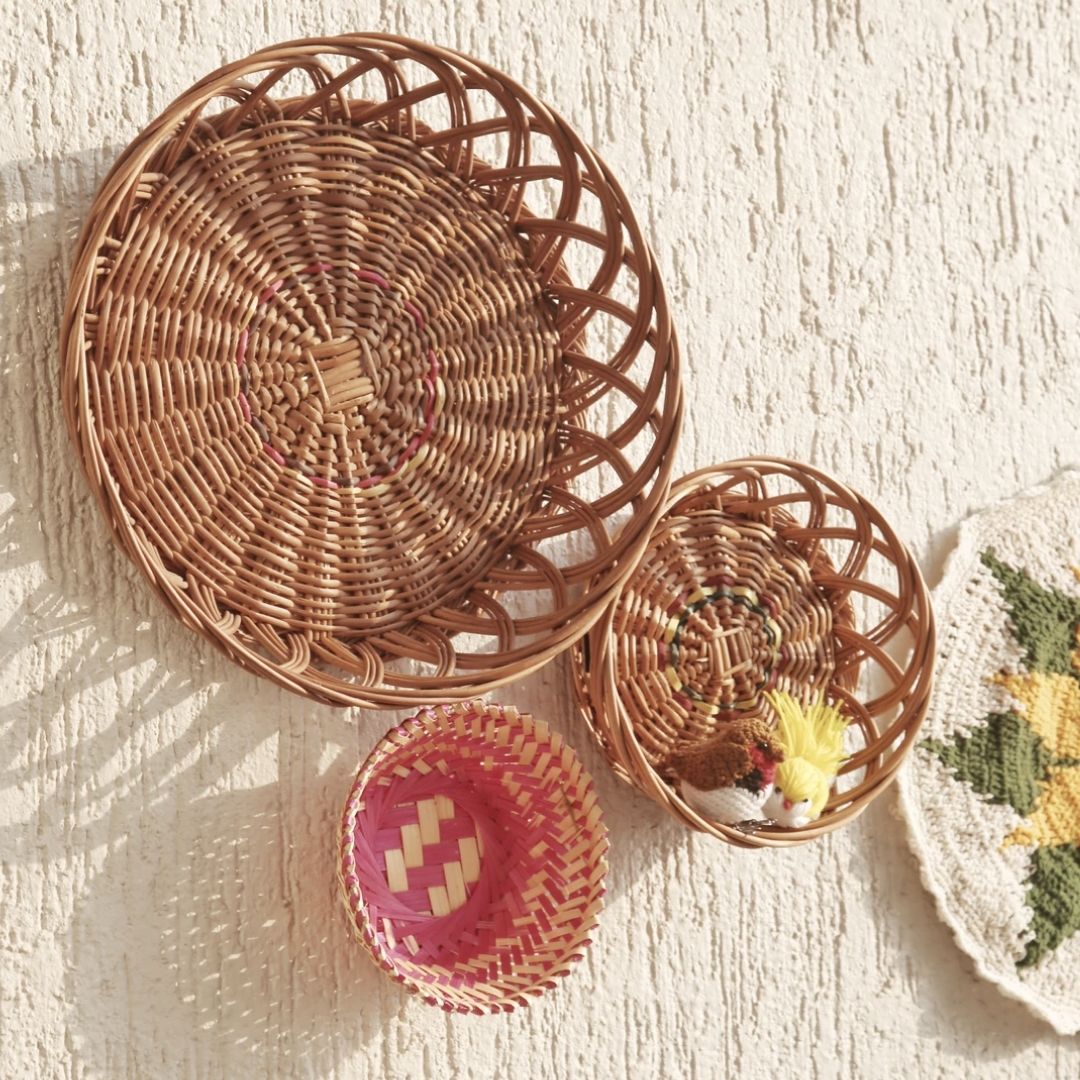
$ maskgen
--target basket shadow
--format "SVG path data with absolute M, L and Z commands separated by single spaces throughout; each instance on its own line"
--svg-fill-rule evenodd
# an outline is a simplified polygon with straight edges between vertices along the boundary
M 0 247 L 18 255 L 0 266 L 0 423 L 6 436 L 0 440 L 0 505 L 6 513 L 0 526 L 0 552 L 9 571 L 42 562 L 49 576 L 69 587 L 72 538 L 90 540 L 88 554 L 96 564 L 102 548 L 100 531 L 86 529 L 89 517 L 96 514 L 77 466 L 64 424 L 60 396 L 59 329 L 62 318 L 67 276 L 80 224 L 95 189 L 118 148 L 108 147 L 31 162 L 0 163 L 0 205 L 8 212 L 0 225 Z M 27 203 L 36 209 L 27 215 Z
M 73 782 L 73 775 L 100 776 L 102 762 L 121 754 L 132 733 L 195 696 L 212 697 L 212 677 L 220 672 L 205 650 L 189 668 L 163 663 L 182 627 L 158 616 L 152 596 L 112 542 L 74 462 L 59 402 L 58 328 L 63 302 L 66 266 L 81 216 L 116 149 L 106 147 L 38 162 L 11 162 L 0 165 L 0 200 L 11 205 L 0 230 L 4 249 L 20 254 L 0 271 L 0 462 L 0 558 L 5 574 L 4 616 L 0 631 L 0 673 L 6 681 L 5 705 L 0 709 L 0 734 L 7 752 L 0 766 L 0 787 L 39 794 L 30 817 L 0 829 L 0 846 L 7 859 L 44 862 L 81 844 L 96 845 L 108 838 L 114 805 L 132 786 L 151 787 L 166 775 L 183 743 L 140 758 L 137 784 L 129 772 L 92 784 Z M 84 723 L 81 710 L 106 683 L 117 687 L 118 706 L 105 722 Z M 65 808 L 63 835 L 55 829 L 58 804 Z M 26 216 L 27 202 L 39 209 Z
M 337 892 L 333 836 L 352 761 L 343 754 L 324 774 L 289 784 L 284 781 L 220 794 L 199 794 L 203 784 L 189 777 L 143 812 L 137 826 L 112 852 L 91 881 L 72 919 L 67 992 L 75 1007 L 76 1053 L 96 1072 L 107 1075 L 118 1053 L 125 1054 L 140 1075 L 187 1074 L 212 1059 L 226 1075 L 280 1075 L 293 1070 L 323 1076 L 378 1034 L 385 1019 L 400 1009 L 406 999 L 351 941 Z
M 166 614 L 131 563 L 118 551 L 77 467 L 61 411 L 58 348 L 66 279 L 79 223 L 117 148 L 104 147 L 42 161 L 0 163 L 0 241 L 11 255 L 0 272 L 0 498 L 0 556 L 5 586 L 0 623 L 0 674 L 6 681 L 0 717 L 0 789 L 21 812 L 0 829 L 3 863 L 33 865 L 48 898 L 57 873 L 71 881 L 75 905 L 59 917 L 74 1051 L 95 1075 L 112 1075 L 134 1060 L 141 1075 L 200 1071 L 208 1053 L 238 1056 L 233 1075 L 274 1070 L 273 1061 L 310 1060 L 316 1075 L 395 1010 L 399 996 L 348 938 L 335 898 L 333 827 L 359 750 L 357 727 L 328 712 L 312 723 L 309 707 L 235 669 L 213 648 Z M 254 773 L 253 754 L 273 762 L 273 739 L 288 772 L 275 784 L 228 791 Z M 14 944 L 36 933 L 35 914 L 31 911 Z M 289 843 L 311 829 L 318 842 Z M 325 766 L 335 743 L 339 760 Z
M 926 583 L 930 589 L 936 588 L 941 582 L 949 556 L 956 547 L 960 531 L 960 523 L 954 523 L 936 531 L 929 537 L 925 554 L 920 561 Z
M 876 838 L 872 856 L 853 860 L 849 871 L 865 884 L 864 897 L 876 912 L 889 911 L 889 920 L 877 920 L 890 951 L 906 959 L 898 976 L 906 983 L 921 1012 L 917 1029 L 944 1054 L 958 1058 L 968 1056 L 973 1045 L 979 1046 L 981 1061 L 1009 1060 L 1035 1044 L 1055 1040 L 1068 1047 L 1075 1041 L 1055 1034 L 1050 1026 L 1032 1014 L 1023 1004 L 1001 994 L 995 986 L 979 977 L 970 958 L 956 943 L 948 927 L 940 920 L 933 899 L 922 885 L 918 861 L 908 846 L 894 788 L 868 809 L 859 824 Z
M 630 898 L 635 884 L 652 866 L 680 864 L 690 857 L 690 849 L 696 834 L 676 820 L 654 801 L 618 778 L 608 766 L 602 754 L 592 743 L 591 738 L 585 751 L 578 741 L 575 745 L 593 776 L 608 828 L 610 844 L 608 855 L 608 904 L 623 897 Z
M 0 423 L 5 436 L 0 442 L 0 553 L 9 572 L 46 561 L 54 577 L 67 561 L 61 555 L 81 520 L 69 516 L 87 501 L 71 455 L 58 451 L 68 446 L 60 404 L 58 350 L 67 261 L 71 255 L 80 218 L 90 200 L 93 180 L 84 182 L 85 174 L 100 175 L 110 149 L 40 162 L 10 162 L 0 165 L 0 205 L 7 211 L 0 226 L 0 246 L 17 257 L 0 264 Z M 46 207 L 26 215 L 25 209 L 28 195 L 34 207 Z

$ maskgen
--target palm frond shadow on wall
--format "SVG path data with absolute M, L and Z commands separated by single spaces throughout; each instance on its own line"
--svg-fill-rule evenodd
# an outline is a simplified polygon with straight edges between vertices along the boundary
M 374 1036 L 379 1020 L 401 1009 L 400 995 L 350 943 L 337 899 L 332 838 L 341 801 L 361 752 L 386 726 L 376 718 L 358 726 L 343 713 L 311 706 L 240 671 L 167 613 L 115 544 L 81 474 L 64 425 L 59 392 L 58 330 L 79 224 L 118 148 L 105 146 L 73 154 L 0 166 L 0 243 L 9 256 L 0 272 L 0 435 L 0 556 L 6 591 L 0 638 L 0 801 L 17 809 L 0 824 L 0 858 L 15 872 L 58 883 L 45 889 L 40 924 L 54 928 L 64 963 L 73 1055 L 103 1075 L 125 1058 L 144 1070 L 224 1052 L 269 1069 L 274 1062 L 306 1060 L 320 1073 L 344 1052 Z M 252 756 L 269 743 L 276 752 L 277 779 L 252 787 Z

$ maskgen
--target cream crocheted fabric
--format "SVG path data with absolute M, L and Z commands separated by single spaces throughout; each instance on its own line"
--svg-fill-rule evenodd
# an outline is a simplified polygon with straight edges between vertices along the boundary
M 901 803 L 908 821 L 912 847 L 922 863 L 924 881 L 961 947 L 972 956 L 980 974 L 1027 1004 L 1063 1034 L 1080 1030 L 1080 472 L 1069 472 L 1043 487 L 967 520 L 934 600 L 941 636 L 936 685 L 922 737 L 900 779 Z

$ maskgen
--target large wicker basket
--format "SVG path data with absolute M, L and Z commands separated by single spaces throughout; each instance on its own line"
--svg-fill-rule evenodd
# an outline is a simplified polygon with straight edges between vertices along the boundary
M 784 846 L 809 840 L 852 819 L 886 788 L 912 745 L 926 710 L 932 676 L 934 625 L 927 592 L 916 563 L 879 512 L 863 498 L 813 468 L 777 459 L 747 459 L 700 471 L 676 483 L 643 558 L 612 607 L 573 652 L 574 681 L 583 713 L 617 772 L 687 824 L 743 847 Z M 774 690 L 833 703 L 850 718 L 853 746 L 820 818 L 798 828 L 728 826 L 708 819 L 684 800 L 666 764 L 674 753 L 708 743 L 734 716 L 771 719 L 767 693 Z
M 118 540 L 177 616 L 249 669 L 314 699 L 345 705 L 397 706 L 468 697 L 534 669 L 578 638 L 616 593 L 662 510 L 681 407 L 675 339 L 655 265 L 624 195 L 606 168 L 562 119 L 503 74 L 452 51 L 385 35 L 353 35 L 277 45 L 212 73 L 180 97 L 123 152 L 97 196 L 80 239 L 63 326 L 63 397 L 76 448 Z
M 557 984 L 583 956 L 603 903 L 608 838 L 590 778 L 572 749 L 544 723 L 511 708 L 477 702 L 426 710 L 386 735 L 359 771 L 343 812 L 339 872 L 344 901 L 354 933 L 379 965 L 412 992 L 448 1011 L 479 1013 L 509 1011 Z

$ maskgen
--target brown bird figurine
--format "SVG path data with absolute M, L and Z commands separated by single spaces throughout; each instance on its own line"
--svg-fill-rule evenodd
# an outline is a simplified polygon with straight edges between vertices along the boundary
M 664 762 L 665 768 L 676 776 L 681 796 L 705 817 L 723 825 L 763 819 L 762 807 L 772 791 L 777 766 L 783 759 L 783 750 L 768 722 L 757 717 L 732 720 L 709 739 L 672 752 Z

